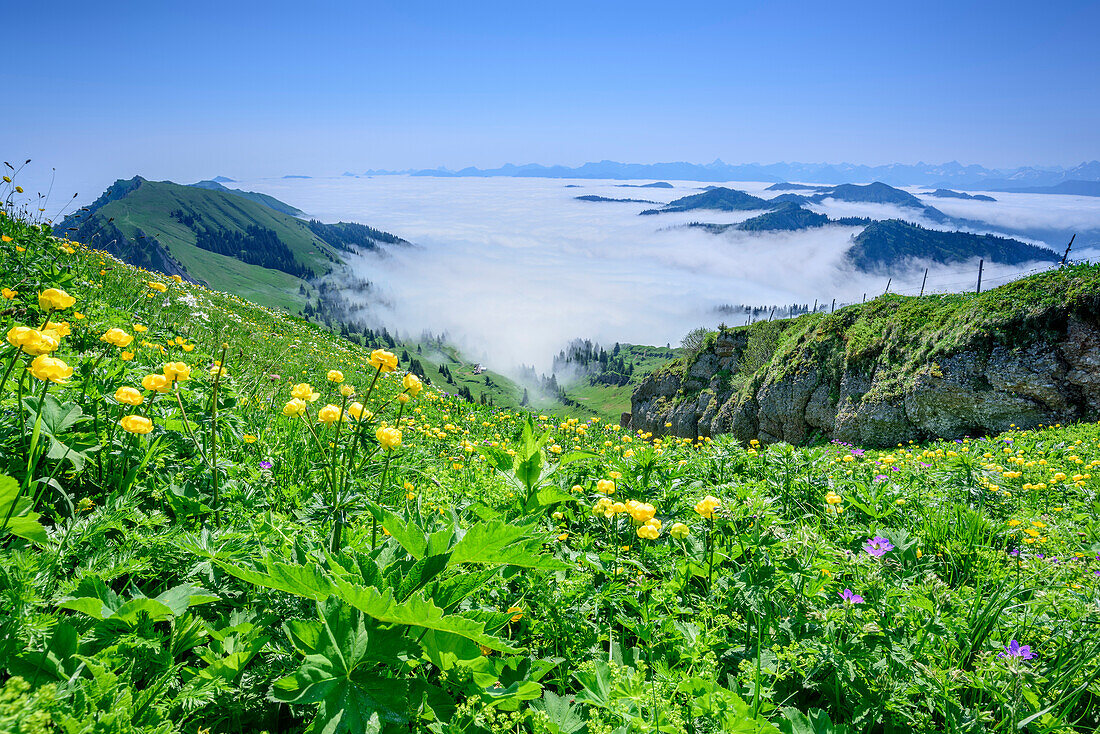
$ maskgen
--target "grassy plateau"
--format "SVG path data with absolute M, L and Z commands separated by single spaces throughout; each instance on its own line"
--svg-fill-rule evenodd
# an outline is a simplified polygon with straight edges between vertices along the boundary
M 136 269 L 9 213 L 0 218 L 0 324 L 5 336 L 0 373 L 0 733 L 408 732 L 572 734 L 758 732 L 797 734 L 916 732 L 1094 732 L 1100 720 L 1100 425 L 1079 424 L 875 451 L 835 443 L 806 447 L 656 437 L 607 422 L 475 405 L 421 384 L 392 353 L 354 344 L 309 323 L 233 296 Z

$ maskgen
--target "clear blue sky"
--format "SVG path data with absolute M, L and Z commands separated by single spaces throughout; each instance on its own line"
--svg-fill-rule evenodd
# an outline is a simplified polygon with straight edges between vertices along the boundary
M 6 70 L 0 126 L 3 159 L 34 158 L 36 166 L 58 168 L 59 183 L 92 186 L 134 174 L 185 181 L 220 174 L 245 177 L 297 173 L 320 175 L 377 168 L 495 166 L 506 162 L 581 163 L 588 160 L 730 162 L 793 160 L 871 163 L 961 160 L 991 166 L 1064 164 L 1100 157 L 1100 55 L 1096 50 L 1100 2 L 758 2 L 501 3 L 363 2 L 44 2 L 20 2 L 5 11 L 0 45 Z

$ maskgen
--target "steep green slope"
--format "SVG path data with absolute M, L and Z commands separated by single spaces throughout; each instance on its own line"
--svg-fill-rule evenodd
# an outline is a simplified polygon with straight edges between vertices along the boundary
M 292 216 L 302 216 L 304 212 L 275 198 L 265 194 L 226 187 L 216 180 L 206 180 L 191 184 L 192 187 L 225 192 L 261 204 L 278 212 Z

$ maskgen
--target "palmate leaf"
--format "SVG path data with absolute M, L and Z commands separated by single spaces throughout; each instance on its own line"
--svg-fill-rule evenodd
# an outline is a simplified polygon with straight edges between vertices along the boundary
M 302 566 L 269 561 L 265 565 L 265 572 L 249 569 L 218 561 L 214 561 L 230 574 L 253 585 L 278 590 L 320 602 L 335 596 L 378 621 L 418 627 L 456 634 L 493 650 L 514 653 L 522 651 L 487 633 L 483 622 L 460 615 L 449 615 L 425 597 L 422 591 L 418 591 L 402 602 L 396 599 L 392 589 L 380 590 L 371 586 L 361 586 L 347 579 L 329 577 L 317 566 Z
M 779 730 L 784 734 L 850 734 L 851 730 L 847 725 L 832 723 L 827 713 L 819 709 L 811 709 L 808 713 L 803 713 L 792 707 L 783 707 L 782 711 L 784 718 L 778 722 Z
M 448 615 L 419 591 L 404 602 L 396 602 L 390 589 L 381 594 L 376 588 L 357 586 L 342 580 L 335 580 L 337 596 L 355 608 L 381 622 L 414 626 L 458 635 L 485 647 L 499 652 L 518 653 L 523 651 L 486 632 L 484 622 L 462 615 Z
M 387 677 L 383 673 L 418 653 L 416 644 L 398 630 L 380 628 L 358 611 L 334 599 L 329 599 L 322 607 L 321 621 L 287 623 L 286 629 L 292 643 L 305 660 L 296 672 L 275 682 L 271 696 L 276 701 L 299 704 L 318 703 L 318 710 L 309 730 L 317 734 L 358 734 L 362 732 L 380 732 L 386 724 L 407 724 L 408 681 Z
M 257 586 L 281 591 L 320 602 L 332 595 L 335 589 L 333 583 L 320 568 L 314 565 L 307 566 L 277 562 L 267 559 L 264 571 L 259 571 L 231 564 L 215 559 L 215 563 L 232 576 Z
M 549 690 L 544 690 L 542 699 L 534 702 L 531 707 L 545 713 L 549 719 L 547 725 L 552 734 L 574 734 L 584 728 L 586 723 L 581 707 L 570 705 L 567 698 L 560 696 Z
M 498 521 L 476 523 L 469 528 L 461 540 L 454 546 L 450 562 L 451 566 L 463 563 L 482 563 L 496 565 L 508 565 L 549 570 L 566 570 L 569 566 L 541 551 L 541 539 L 530 537 L 528 530 Z
M 112 620 L 134 625 L 142 615 L 147 615 L 151 621 L 163 621 L 182 615 L 189 607 L 216 601 L 218 597 L 210 595 L 200 588 L 187 584 L 177 586 L 154 598 L 140 596 L 124 601 L 95 575 L 83 578 L 73 596 L 63 598 L 58 608 L 85 614 L 97 620 Z
M 79 405 L 71 402 L 59 403 L 55 397 L 47 394 L 44 400 L 37 397 L 27 397 L 23 400 L 29 411 L 26 426 L 27 432 L 33 432 L 37 425 L 40 435 L 48 439 L 49 446 L 47 458 L 57 460 L 68 460 L 76 471 L 81 471 L 89 453 L 99 450 L 100 446 L 93 435 L 74 430 L 75 425 L 87 419 Z

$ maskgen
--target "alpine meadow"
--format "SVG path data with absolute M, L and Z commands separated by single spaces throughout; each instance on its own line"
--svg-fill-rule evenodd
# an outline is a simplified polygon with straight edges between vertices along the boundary
M 0 125 L 0 734 L 1094 734 L 1100 731 L 1100 185 L 1095 2 L 763 3 L 404 3 L 138 3 L 45 0 L 7 10 L 0 40 L 8 68 Z

